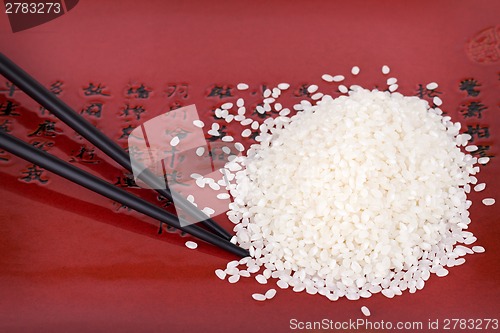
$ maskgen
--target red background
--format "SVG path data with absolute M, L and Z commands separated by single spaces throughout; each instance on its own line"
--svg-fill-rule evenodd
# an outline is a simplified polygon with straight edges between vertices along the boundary
M 60 18 L 28 30 L 12 34 L 6 14 L 0 13 L 0 50 L 47 86 L 58 79 L 64 82 L 61 98 L 78 111 L 92 99 L 84 95 L 82 90 L 89 82 L 102 83 L 112 96 L 98 99 L 105 104 L 102 119 L 87 117 L 116 141 L 125 122 L 118 115 L 125 102 L 137 103 L 125 94 L 128 86 L 143 82 L 153 91 L 150 99 L 143 102 L 147 108 L 144 120 L 164 112 L 175 101 L 186 105 L 195 103 L 207 121 L 212 121 L 209 109 L 229 100 L 206 97 L 213 84 L 235 84 L 246 81 L 254 92 L 263 84 L 291 83 L 293 89 L 304 83 L 318 83 L 323 91 L 334 92 L 336 87 L 320 80 L 323 73 L 347 75 L 347 83 L 383 87 L 387 77 L 380 74 L 380 66 L 388 64 L 399 81 L 401 93 L 414 95 L 419 84 L 438 81 L 444 108 L 456 121 L 489 127 L 490 137 L 480 143 L 492 145 L 488 155 L 498 155 L 500 63 L 478 64 L 466 54 L 467 41 L 481 31 L 499 24 L 500 1 L 293 1 L 234 3 L 230 1 L 94 1 L 86 0 Z M 448 318 L 499 318 L 500 204 L 485 208 L 479 201 L 485 197 L 498 197 L 499 175 L 496 157 L 477 177 L 489 185 L 483 192 L 471 194 L 471 229 L 487 253 L 466 257 L 466 264 L 451 269 L 446 278 L 431 277 L 423 291 L 390 299 L 379 294 L 365 300 L 330 302 L 324 297 L 279 290 L 275 299 L 262 303 L 254 302 L 249 295 L 269 289 L 252 279 L 244 279 L 235 285 L 217 279 L 213 272 L 234 257 L 202 243 L 195 252 L 184 247 L 185 239 L 173 234 L 156 235 L 157 227 L 141 221 L 150 221 L 135 214 L 118 213 L 109 201 L 47 173 L 48 183 L 42 186 L 20 181 L 21 172 L 28 164 L 12 156 L 9 162 L 0 164 L 0 332 L 102 332 L 165 332 L 288 331 L 291 317 L 306 322 L 326 318 L 338 321 L 361 318 L 360 306 L 365 305 L 371 309 L 371 321 L 423 321 Z M 20 117 L 12 117 L 12 134 L 25 138 L 44 119 L 55 119 L 39 113 L 37 104 L 18 91 L 10 98 L 2 91 L 0 104 L 9 98 L 19 104 Z M 59 122 L 62 131 L 50 152 L 66 158 L 83 142 Z M 459 111 L 462 103 L 479 99 L 487 108 L 480 119 L 464 119 Z M 98 166 L 82 166 L 113 181 L 119 168 L 97 152 L 102 161 Z M 472 99 L 459 89 L 460 81 L 471 76 L 481 83 L 479 97 Z M 189 97 L 166 98 L 165 89 L 169 83 L 189 83 Z M 348 75 L 353 65 L 362 67 L 358 77 Z M 219 216 L 218 220 L 228 228 L 231 224 Z M 248 93 L 235 92 L 236 96 L 253 97 Z M 284 98 L 291 102 L 299 100 L 289 95 Z M 5 80 L 0 79 L 0 87 L 5 87 Z

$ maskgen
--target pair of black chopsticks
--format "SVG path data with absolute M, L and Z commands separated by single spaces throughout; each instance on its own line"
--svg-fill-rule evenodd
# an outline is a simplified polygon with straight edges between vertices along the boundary
M 0 148 L 63 177 L 82 186 L 180 230 L 239 256 L 244 257 L 249 255 L 248 251 L 237 246 L 230 242 L 231 235 L 214 221 L 178 193 L 169 189 L 163 189 L 155 190 L 161 195 L 174 201 L 176 206 L 196 218 L 213 233 L 196 225 L 181 226 L 178 217 L 99 178 L 28 144 L 0 130 Z M 0 52 L 0 74 L 57 117 L 128 171 L 132 170 L 131 162 L 127 153 L 118 145 L 91 124 L 4 55 Z M 153 174 L 147 170 L 138 177 L 147 184 L 155 184 L 157 180 Z

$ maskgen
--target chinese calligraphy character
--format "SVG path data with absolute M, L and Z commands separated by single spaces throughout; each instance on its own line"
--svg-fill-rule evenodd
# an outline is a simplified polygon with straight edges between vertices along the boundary
M 227 135 L 226 128 L 225 124 L 224 126 L 223 124 L 218 131 L 220 135 L 218 136 L 214 136 L 213 134 L 210 138 L 206 139 L 211 142 L 217 141 L 219 139 Z
M 475 89 L 480 86 L 482 85 L 478 84 L 477 80 L 471 78 L 469 79 L 461 80 L 459 88 L 462 91 L 466 91 L 468 96 L 472 96 L 474 97 L 479 95 L 480 91 Z
M 188 96 L 188 85 L 186 84 L 169 84 L 167 87 L 166 94 L 167 92 L 167 98 L 168 98 L 172 97 L 177 91 L 177 95 L 183 98 L 187 98 Z
M 116 210 L 116 211 L 125 210 L 129 212 L 132 211 L 130 210 L 132 209 L 127 206 L 123 204 L 117 202 L 113 202 L 113 206 L 117 207 Z
M 15 109 L 20 105 L 14 103 L 9 100 L 7 100 L 6 103 L 4 103 L 0 104 L 0 116 L 19 116 L 20 114 L 16 112 L 15 113 Z
M 172 172 L 165 175 L 166 180 L 170 187 L 173 183 L 184 186 L 190 186 L 187 184 L 185 184 L 178 181 L 178 179 L 182 178 L 182 173 L 181 173 L 177 170 L 173 170 Z
M 310 94 L 307 89 L 308 89 L 309 84 L 303 84 L 300 86 L 294 91 L 293 95 L 296 97 L 310 96 Z
M 121 139 L 128 138 L 130 134 L 134 129 L 135 128 L 131 125 L 127 126 L 129 127 L 122 128 L 122 135 L 118 138 Z
M 222 161 L 226 159 L 226 155 L 225 154 L 222 150 L 223 149 L 215 148 L 213 149 L 211 149 L 208 154 L 212 160 L 216 160 L 214 159 L 218 158 L 218 160 Z M 217 150 L 219 150 L 219 153 L 217 153 Z
M 74 162 L 78 161 L 82 163 L 95 164 L 100 163 L 100 161 L 96 160 L 94 160 L 95 156 L 95 150 L 92 148 L 90 149 L 85 146 L 81 146 L 78 153 L 74 157 L 72 156 L 70 160 L 70 162 Z
M 8 161 L 10 160 L 6 157 L 3 157 L 7 154 L 6 153 L 4 150 L 0 150 L 0 161 Z
M 45 111 L 46 111 L 50 114 L 51 114 L 50 111 L 49 111 L 45 108 L 43 106 L 39 106 L 39 110 L 41 114 L 41 115 L 45 115 Z
M 27 170 L 21 173 L 25 176 L 20 178 L 22 180 L 26 182 L 38 181 L 40 183 L 44 184 L 49 180 L 47 179 L 43 179 L 42 177 L 45 170 L 33 164 L 32 166 L 27 167 Z
M 4 122 L 0 124 L 0 131 L 6 132 L 7 133 L 11 132 L 11 129 L 8 127 L 13 123 L 9 120 L 5 120 Z
M 473 142 L 474 140 L 474 136 L 477 136 L 478 140 L 480 138 L 489 138 L 490 134 L 489 133 L 489 128 L 487 127 L 480 127 L 480 125 L 476 125 L 475 127 L 470 125 L 467 126 L 467 131 L 464 133 L 468 133 L 471 137 L 470 142 Z
M 51 84 L 49 89 L 53 94 L 58 95 L 63 91 L 62 88 L 63 82 L 58 80 Z M 49 111 L 45 108 L 43 106 L 39 106 L 39 110 L 41 114 L 41 115 L 45 115 L 45 111 L 48 111 L 50 115 L 50 111 Z
M 134 114 L 137 120 L 140 120 L 142 113 L 144 113 L 146 111 L 143 106 L 140 106 L 140 105 L 132 107 L 131 107 L 128 103 L 124 109 L 123 109 L 122 113 L 125 117 L 130 115 L 131 111 Z
M 490 147 L 491 146 L 485 145 L 477 145 L 478 149 L 471 154 L 475 155 L 479 155 L 479 157 L 493 157 L 487 155 L 487 151 L 489 151 Z
M 125 175 L 117 177 L 117 181 L 113 184 L 115 185 L 123 187 L 136 188 L 140 187 L 136 184 L 132 174 L 125 174 Z
M 38 141 L 34 140 L 36 141 L 31 142 L 31 145 L 36 148 L 45 151 L 49 151 L 47 150 L 54 146 L 54 142 L 50 141 Z
M 83 89 L 84 93 L 85 96 L 100 95 L 105 96 L 109 96 L 109 94 L 108 93 L 104 93 L 103 90 L 107 87 L 101 86 L 100 82 L 97 86 L 92 83 L 89 83 L 88 87 L 84 87 Z
M 62 88 L 63 82 L 58 80 L 51 84 L 50 88 L 49 89 L 53 94 L 58 95 L 62 92 Z
M 440 92 L 434 89 L 428 89 L 421 84 L 418 84 L 416 95 L 417 96 L 422 99 L 425 97 L 431 98 L 438 97 L 438 94 L 442 94 L 442 92 Z
M 162 207 L 166 208 L 167 207 L 171 206 L 173 204 L 172 200 L 169 199 L 159 194 L 158 194 L 156 199 L 161 203 Z
M 259 131 L 253 131 L 250 136 L 251 139 L 256 140 L 256 138 L 259 134 Z
M 149 94 L 153 91 L 152 90 L 145 87 L 144 84 L 142 84 L 138 87 L 130 87 L 127 92 L 127 95 L 132 96 L 130 95 L 134 95 L 137 98 L 141 99 L 145 99 L 149 98 Z
M 32 133 L 27 136 L 36 136 L 34 135 L 40 136 L 40 135 L 53 137 L 57 134 L 61 133 L 62 132 L 56 129 L 55 128 L 55 122 L 49 121 L 50 120 L 45 120 L 44 122 L 39 124 L 37 129 Z
M 103 104 L 101 103 L 95 102 L 97 103 L 92 103 L 86 107 L 83 108 L 81 112 L 81 113 L 85 113 L 91 116 L 93 116 L 97 118 L 100 118 L 102 113 Z
M 480 119 L 482 116 L 482 111 L 486 110 L 487 108 L 484 104 L 479 101 L 472 101 L 462 106 L 466 108 L 463 108 L 459 111 L 463 114 L 464 118 L 467 118 L 476 117 Z
M 218 97 L 221 99 L 234 96 L 233 95 L 232 92 L 232 88 L 225 85 L 221 86 L 217 85 L 214 85 L 211 89 L 208 95 L 208 97 Z
M 6 81 L 6 89 L 4 88 L 0 89 L 0 92 L 4 92 L 2 91 L 8 92 L 8 96 L 12 98 L 15 92 L 15 91 L 19 90 L 18 88 L 9 81 Z
M 187 137 L 191 132 L 181 128 L 177 128 L 174 130 L 168 130 L 170 129 L 165 130 L 165 133 L 172 136 L 172 138 L 176 136 L 181 140 Z
M 176 102 L 172 102 L 169 106 L 169 109 L 170 111 L 178 109 L 182 107 L 183 107 L 182 103 L 178 102 L 180 101 L 174 101 Z M 187 111 L 184 111 L 184 115 L 186 112 Z M 186 117 L 183 118 L 186 119 Z

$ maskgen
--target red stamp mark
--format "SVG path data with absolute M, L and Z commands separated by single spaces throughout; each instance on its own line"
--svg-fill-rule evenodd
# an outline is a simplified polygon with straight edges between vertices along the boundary
M 479 32 L 466 42 L 466 51 L 469 57 L 475 62 L 482 64 L 490 64 L 495 63 L 500 61 L 500 26 L 493 26 L 485 29 Z

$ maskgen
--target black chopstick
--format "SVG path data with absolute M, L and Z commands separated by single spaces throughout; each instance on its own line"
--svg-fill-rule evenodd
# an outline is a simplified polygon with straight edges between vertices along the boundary
M 0 53 L 0 74 L 6 78 L 45 108 L 90 142 L 123 167 L 132 173 L 132 166 L 128 154 L 117 144 L 101 132 L 84 118 L 73 110 L 65 103 L 8 58 L 2 53 Z M 175 191 L 168 188 L 166 189 L 157 189 L 156 191 L 163 196 L 174 201 L 176 206 L 192 216 L 200 220 L 202 224 L 220 236 L 228 240 L 233 236 L 182 196 Z M 138 177 L 147 184 L 155 184 L 157 180 L 153 174 L 147 169 Z
M 0 130 L 0 148 L 26 160 L 73 182 L 137 211 L 185 232 L 190 234 L 195 237 L 219 247 L 240 257 L 244 257 L 249 256 L 248 251 L 239 247 L 232 243 L 195 225 L 181 226 L 176 216 L 146 201 L 91 174 L 42 150 L 36 148 Z

